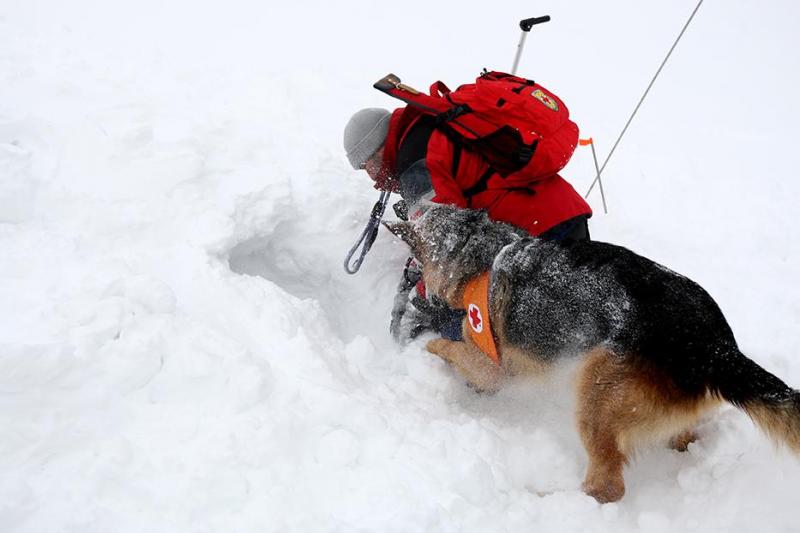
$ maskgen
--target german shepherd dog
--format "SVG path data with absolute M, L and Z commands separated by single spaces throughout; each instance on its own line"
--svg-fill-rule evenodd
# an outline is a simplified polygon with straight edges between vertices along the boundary
M 541 375 L 566 358 L 577 359 L 577 426 L 590 461 L 582 489 L 600 502 L 618 501 L 624 494 L 623 467 L 636 448 L 647 442 L 670 439 L 673 447 L 682 451 L 696 438 L 693 429 L 699 418 L 725 401 L 745 411 L 773 440 L 786 444 L 800 454 L 800 394 L 741 353 L 729 326 L 713 298 L 695 282 L 627 249 L 606 243 L 586 241 L 563 244 L 531 237 L 510 225 L 490 221 L 484 212 L 434 204 L 416 221 L 385 224 L 409 245 L 422 266 L 428 294 L 437 296 L 454 308 L 463 308 L 463 291 L 469 280 L 489 271 L 489 320 L 501 361 L 499 365 L 485 355 L 470 338 L 466 317 L 463 326 L 464 342 L 432 339 L 426 349 L 447 361 L 477 390 L 496 391 L 510 375 Z

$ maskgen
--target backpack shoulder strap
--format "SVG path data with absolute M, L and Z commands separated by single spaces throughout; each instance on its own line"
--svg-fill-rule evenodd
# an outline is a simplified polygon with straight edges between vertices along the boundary
M 467 201 L 467 207 L 471 207 L 472 198 L 488 189 L 488 182 L 496 172 L 492 167 L 488 167 L 479 178 L 475 184 L 461 192 Z
M 397 76 L 389 74 L 374 84 L 375 88 L 414 107 L 421 112 L 435 117 L 437 129 L 449 135 L 455 134 L 461 137 L 464 147 L 481 154 L 497 172 L 504 176 L 520 170 L 531 158 L 537 143 L 527 144 L 519 130 L 507 124 L 499 125 L 495 122 L 475 113 L 467 103 L 460 103 L 448 93 L 441 96 L 425 94 L 401 83 Z M 447 87 L 438 81 L 431 86 L 431 93 L 438 93 Z M 462 86 L 452 95 L 469 86 Z M 524 87 L 527 80 L 521 79 Z

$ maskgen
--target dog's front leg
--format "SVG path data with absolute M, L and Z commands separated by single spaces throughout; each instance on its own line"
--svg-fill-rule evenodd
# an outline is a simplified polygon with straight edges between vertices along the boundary
M 495 392 L 500 389 L 506 376 L 504 371 L 476 346 L 470 342 L 456 341 L 441 338 L 432 340 L 426 346 L 428 351 L 439 356 L 452 365 L 469 383 L 473 387 L 481 392 Z

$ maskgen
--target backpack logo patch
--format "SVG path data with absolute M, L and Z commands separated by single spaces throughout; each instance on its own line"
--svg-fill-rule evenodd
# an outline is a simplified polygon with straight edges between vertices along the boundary
M 538 100 L 542 103 L 547 107 L 553 111 L 558 111 L 559 107 L 556 101 L 547 95 L 540 89 L 536 89 L 532 92 L 532 96 Z

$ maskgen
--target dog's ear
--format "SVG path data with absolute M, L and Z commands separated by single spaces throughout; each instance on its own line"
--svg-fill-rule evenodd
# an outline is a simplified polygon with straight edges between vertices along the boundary
M 410 246 L 412 252 L 418 251 L 419 239 L 418 234 L 417 234 L 413 223 L 405 221 L 397 222 L 389 222 L 383 221 L 382 223 L 390 232 L 399 237 Z

